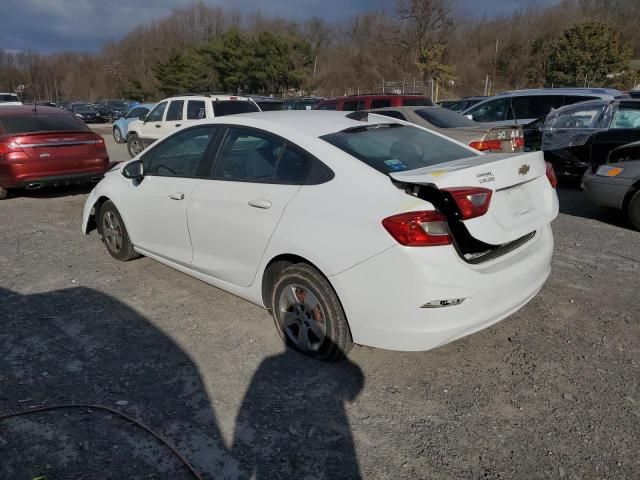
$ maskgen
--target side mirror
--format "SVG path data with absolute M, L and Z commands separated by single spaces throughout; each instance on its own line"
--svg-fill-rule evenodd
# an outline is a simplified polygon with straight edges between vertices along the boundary
M 125 178 L 130 179 L 136 179 L 140 180 L 144 177 L 143 164 L 141 160 L 137 160 L 126 165 L 122 170 L 122 174 Z
M 143 114 L 138 117 L 140 121 L 146 122 L 147 114 Z

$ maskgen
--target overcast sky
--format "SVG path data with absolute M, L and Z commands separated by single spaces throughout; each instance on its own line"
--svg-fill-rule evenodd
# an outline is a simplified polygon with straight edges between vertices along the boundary
M 96 51 L 107 40 L 120 38 L 137 25 L 167 15 L 172 9 L 189 5 L 193 0 L 2 0 L 1 12 L 0 49 L 13 50 L 32 50 L 43 52 L 66 50 L 77 50 Z M 261 10 L 264 14 L 289 18 L 302 19 L 315 15 L 330 20 L 346 17 L 356 12 L 377 9 L 392 9 L 394 0 L 205 0 L 205 4 L 232 8 L 247 13 Z M 508 13 L 532 3 L 543 4 L 555 3 L 556 0 L 454 0 L 457 10 L 467 15 L 482 16 Z

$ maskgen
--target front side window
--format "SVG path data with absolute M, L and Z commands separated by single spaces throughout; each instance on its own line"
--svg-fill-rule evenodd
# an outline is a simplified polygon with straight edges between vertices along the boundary
M 377 170 L 386 174 L 394 172 L 418 169 L 478 155 L 451 141 L 415 127 L 407 125 L 393 124 L 378 124 L 364 127 L 357 127 L 326 135 L 321 138 Z
M 198 120 L 206 118 L 205 102 L 200 100 L 189 100 L 187 104 L 187 120 Z
M 199 177 L 200 167 L 204 161 L 208 145 L 217 131 L 217 126 L 203 126 L 180 132 L 170 137 L 143 156 L 144 171 L 145 175 L 167 176 L 174 177 Z
M 147 117 L 146 121 L 151 122 L 153 122 L 162 121 L 162 120 L 166 106 L 167 106 L 167 102 L 161 102 L 160 104 L 156 105 Z
M 472 114 L 473 120 L 480 122 L 492 122 L 505 121 L 509 112 L 511 99 L 509 98 L 502 98 L 482 103 L 469 111 L 468 114 Z
M 184 100 L 174 100 L 170 102 L 166 117 L 166 121 L 171 121 L 182 120 L 183 116 L 183 112 Z

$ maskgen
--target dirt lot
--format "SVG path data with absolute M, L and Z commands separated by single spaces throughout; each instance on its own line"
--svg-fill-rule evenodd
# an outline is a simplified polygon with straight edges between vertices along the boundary
M 320 364 L 284 351 L 266 311 L 145 258 L 124 265 L 111 259 L 96 235 L 82 236 L 79 226 L 86 190 L 73 188 L 30 192 L 0 203 L 0 415 L 45 405 L 88 404 L 107 406 L 134 418 L 166 437 L 206 479 L 218 478 L 301 479 L 369 478 L 376 479 L 560 478 L 577 479 L 630 479 L 640 477 L 640 233 L 630 230 L 620 214 L 588 205 L 578 189 L 560 188 L 562 213 L 554 224 L 556 243 L 553 274 L 541 292 L 526 308 L 492 328 L 433 351 L 406 354 L 356 346 L 349 361 L 336 365 Z M 94 408 L 74 408 L 20 416 L 0 421 L 0 479 L 172 479 L 193 478 L 170 451 L 150 434 L 115 414 Z M 124 148 L 108 144 L 113 158 L 127 158 Z

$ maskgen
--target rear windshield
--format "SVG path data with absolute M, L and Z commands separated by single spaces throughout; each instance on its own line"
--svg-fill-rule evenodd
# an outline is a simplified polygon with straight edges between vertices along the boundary
M 282 110 L 286 107 L 284 107 L 284 102 L 272 101 L 260 102 L 262 101 L 257 101 L 257 102 L 259 106 L 262 111 L 277 111 Z
M 215 117 L 234 114 L 256 112 L 260 111 L 258 107 L 253 102 L 238 100 L 230 100 L 228 101 L 214 101 L 212 102 L 214 114 Z
M 471 127 L 477 126 L 477 123 L 454 111 L 443 108 L 434 108 L 430 109 L 426 109 L 418 110 L 414 112 L 428 122 L 439 128 L 448 128 Z
M 80 132 L 89 131 L 88 127 L 83 123 L 70 114 L 34 114 L 29 115 L 2 116 L 0 119 L 0 124 L 4 133 L 8 134 L 23 133 L 46 132 L 64 131 L 75 132 Z
M 413 170 L 478 155 L 448 140 L 412 126 L 395 124 L 377 124 L 363 127 L 357 127 L 326 135 L 321 138 L 379 171 L 386 174 L 399 171 Z
M 74 112 L 85 113 L 93 113 L 97 111 L 91 106 L 89 105 L 79 105 L 77 106 L 73 106 L 72 109 Z
M 8 94 L 0 94 L 0 102 L 18 102 L 19 100 L 17 96 L 18 95 Z

